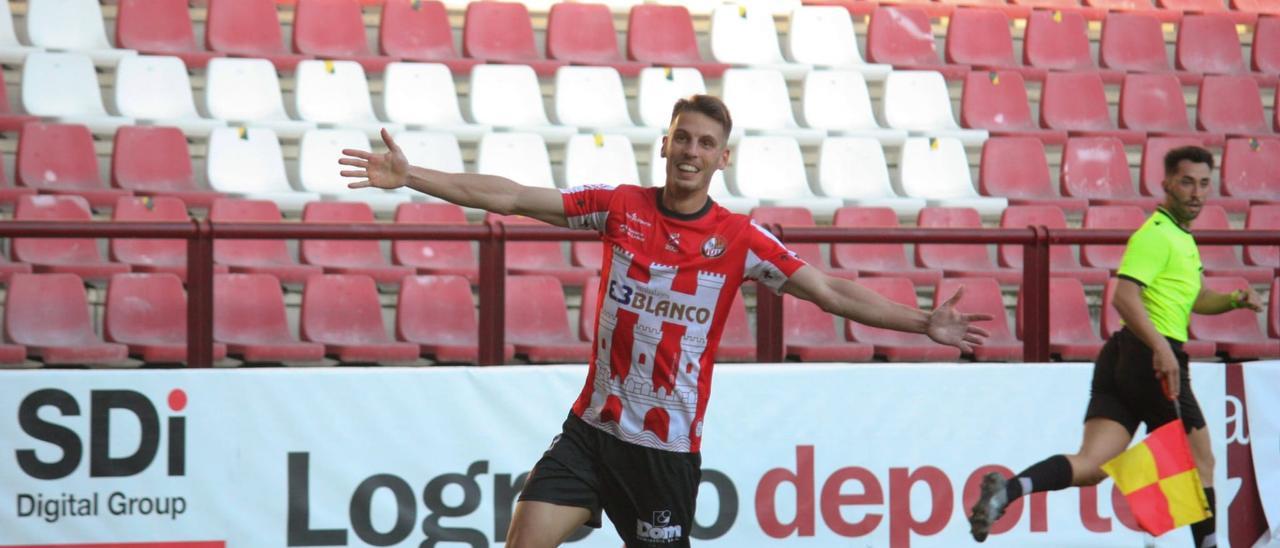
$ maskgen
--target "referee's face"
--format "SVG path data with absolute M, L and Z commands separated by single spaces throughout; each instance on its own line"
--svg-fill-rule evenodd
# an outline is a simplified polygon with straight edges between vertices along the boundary
M 1189 160 L 1181 160 L 1178 165 L 1176 172 L 1167 176 L 1164 182 L 1164 189 L 1166 193 L 1165 207 L 1179 219 L 1184 224 L 1189 223 L 1198 216 L 1211 189 L 1211 170 L 1207 163 L 1195 163 Z

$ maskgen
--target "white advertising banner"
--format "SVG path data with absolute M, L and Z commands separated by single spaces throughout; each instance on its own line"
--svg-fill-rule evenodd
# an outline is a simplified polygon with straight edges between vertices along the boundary
M 98 543 L 151 543 L 170 548 L 329 546 L 480 547 L 501 544 L 523 476 L 558 431 L 587 373 L 582 366 L 524 367 L 118 371 L 27 371 L 3 373 L 0 407 L 0 546 L 43 546 Z M 991 469 L 1012 473 L 1053 454 L 1074 452 L 1079 445 L 1091 371 L 1088 364 L 834 365 L 719 365 L 703 445 L 703 476 L 695 525 L 689 533 L 695 545 L 739 548 L 785 546 L 955 547 L 972 545 L 966 515 L 982 475 Z M 1043 546 L 1136 547 L 1145 544 L 1108 481 L 1097 488 L 1034 495 L 1012 506 L 985 546 Z M 1195 364 L 1192 383 L 1206 415 L 1217 455 L 1225 455 L 1225 374 L 1221 364 Z M 605 527 L 567 545 L 617 548 L 621 541 L 606 518 Z M 1219 539 L 1226 539 L 1226 470 L 1218 466 Z M 1155 541 L 1158 546 L 1187 546 L 1191 533 L 1179 529 Z M 1275 420 L 1276 409 L 1250 408 Z
M 1245 392 L 1248 398 L 1247 415 L 1250 447 L 1255 469 L 1260 472 L 1264 470 L 1280 471 L 1280 360 L 1251 365 L 1243 369 Z M 1270 537 L 1272 541 L 1268 546 L 1280 546 L 1280 473 L 1259 473 L 1256 480 L 1263 509 L 1271 528 Z

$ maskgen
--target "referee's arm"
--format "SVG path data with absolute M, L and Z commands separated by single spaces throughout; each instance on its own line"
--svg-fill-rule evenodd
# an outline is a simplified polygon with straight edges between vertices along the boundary
M 1251 289 L 1246 289 L 1225 293 L 1218 292 L 1202 287 L 1193 306 L 1193 312 L 1206 315 L 1221 314 L 1239 308 L 1245 308 L 1257 312 L 1261 312 L 1261 297 Z

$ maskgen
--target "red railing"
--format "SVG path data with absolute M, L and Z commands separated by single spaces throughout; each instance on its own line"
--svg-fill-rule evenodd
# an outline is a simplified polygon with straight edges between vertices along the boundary
M 183 223 L 0 221 L 0 237 L 35 238 L 66 237 L 184 239 L 188 244 L 188 364 L 193 367 L 208 367 L 212 365 L 213 242 L 217 239 L 457 240 L 479 242 L 479 364 L 501 364 L 504 332 L 505 241 L 590 241 L 598 238 L 594 232 L 569 230 L 550 226 L 507 225 L 500 223 L 452 226 L 440 225 L 291 223 L 229 223 L 195 220 Z M 784 242 L 816 243 L 1010 244 L 1023 246 L 1023 289 L 1032 298 L 1026 305 L 1023 360 L 1030 362 L 1049 360 L 1048 295 L 1050 245 L 1124 244 L 1131 232 L 1123 230 L 1050 229 L 1042 227 L 987 229 L 923 229 L 919 228 L 863 229 L 824 227 L 767 227 Z M 757 362 L 779 362 L 784 360 L 781 298 L 767 290 L 757 291 Z M 1217 230 L 1195 232 L 1200 245 L 1280 245 L 1280 231 L 1247 231 Z

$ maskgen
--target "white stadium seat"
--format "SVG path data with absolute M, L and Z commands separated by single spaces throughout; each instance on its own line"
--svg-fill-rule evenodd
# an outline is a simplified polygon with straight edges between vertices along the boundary
M 900 217 L 915 217 L 919 210 L 927 205 L 924 199 L 899 196 L 893 188 L 882 144 L 877 140 L 866 137 L 840 137 L 828 137 L 820 148 L 818 162 L 818 188 L 822 195 L 842 199 L 846 205 L 868 207 L 889 207 Z
M 386 116 L 389 121 L 414 129 L 450 132 L 459 140 L 473 142 L 492 130 L 490 126 L 467 123 L 461 113 L 455 84 L 451 71 L 444 64 L 395 62 L 387 65 L 384 75 L 383 103 Z
M 640 177 L 632 144 L 626 137 L 618 135 L 574 135 L 566 145 L 565 158 L 565 186 L 571 187 L 589 184 L 601 184 L 615 186 L 625 184 L 640 185 Z
M 246 124 L 270 129 L 281 137 L 296 139 L 308 130 L 316 127 L 314 123 L 290 119 L 285 110 L 280 85 L 274 65 L 266 59 L 214 58 L 207 64 L 205 91 L 208 114 L 213 118 L 237 124 Z
M 697 94 L 706 94 L 707 88 L 701 72 L 694 68 L 679 68 L 653 67 L 642 69 L 638 78 L 638 88 L 637 95 L 640 124 L 647 127 L 658 128 L 665 133 L 670 124 L 672 108 L 678 99 Z
M 19 41 L 13 23 L 9 2 L 0 2 L 0 62 L 16 64 L 21 64 L 28 54 L 37 51 L 43 51 L 43 48 L 36 47 L 25 44 Z
M 976 209 L 985 219 L 998 218 L 1009 203 L 1006 198 L 980 196 L 973 186 L 970 169 L 964 147 L 958 139 L 946 137 L 937 138 L 911 137 L 904 143 L 899 165 L 899 179 L 903 192 L 906 196 L 926 199 L 929 206 L 954 207 L 966 207 Z
M 107 39 L 102 10 L 98 0 L 27 0 L 26 21 L 28 36 L 33 45 L 50 50 L 73 51 L 87 54 L 95 65 L 114 66 L 121 58 L 137 54 L 134 50 L 113 48 Z
M 300 141 L 298 161 L 299 183 L 304 191 L 316 193 L 329 200 L 365 202 L 380 216 L 391 216 L 398 205 L 412 200 L 412 194 L 374 188 L 350 189 L 346 186 L 357 179 L 340 176 L 341 167 L 337 162 L 343 149 L 371 150 L 370 142 L 362 131 L 354 129 L 317 129 L 306 132 Z
M 791 57 L 795 62 L 825 68 L 856 70 L 869 80 L 882 80 L 893 68 L 887 64 L 871 64 L 866 62 L 860 53 L 852 19 L 848 11 L 840 6 L 802 6 L 791 12 L 788 34 L 788 47 Z
M 149 124 L 176 126 L 190 136 L 207 136 L 213 128 L 226 126 L 226 122 L 202 118 L 197 112 L 185 63 L 180 58 L 171 56 L 133 56 L 122 59 L 116 68 L 114 91 L 116 107 L 121 114 Z
M 378 138 L 383 127 L 395 132 L 403 127 L 380 121 L 374 113 L 367 80 L 363 67 L 356 61 L 303 60 L 298 64 L 295 75 L 295 98 L 297 111 L 301 119 L 327 127 L 337 127 L 361 130 L 371 138 Z
M 24 109 L 30 114 L 43 117 L 56 118 L 59 122 L 85 124 L 94 134 L 111 135 L 120 126 L 133 124 L 133 119 L 109 115 L 105 109 L 94 65 L 88 56 L 82 53 L 60 53 L 36 52 L 29 54 L 22 68 L 21 96 Z
M 896 71 L 886 76 L 883 103 L 885 122 L 892 128 L 908 130 L 913 136 L 948 137 L 957 138 L 966 145 L 980 145 L 988 138 L 987 130 L 963 129 L 956 122 L 946 82 L 942 74 L 934 71 Z
M 551 124 L 546 113 L 538 80 L 532 67 L 525 65 L 486 65 L 477 65 L 472 69 L 469 92 L 472 117 L 478 123 L 516 131 L 538 133 L 548 142 L 562 143 L 578 131 L 575 127 Z
M 733 154 L 732 169 L 733 180 L 737 190 L 741 195 L 759 199 L 763 205 L 804 207 L 811 210 L 815 218 L 830 218 L 844 202 L 838 198 L 821 197 L 814 194 L 809 186 L 803 157 L 799 145 L 793 138 L 774 136 L 748 136 L 741 140 Z
M 906 130 L 881 127 L 876 120 L 865 78 L 860 72 L 847 70 L 816 70 L 809 73 L 804 80 L 801 105 L 803 118 L 808 127 L 823 129 L 835 135 L 867 137 L 875 138 L 885 145 L 900 145 L 909 134 Z
M 803 145 L 818 145 L 826 135 L 826 131 L 821 129 L 802 128 L 796 123 L 787 86 L 780 72 L 771 69 L 731 68 L 724 73 L 722 97 L 733 117 L 734 132 L 729 141 L 735 143 L 740 135 L 763 135 L 786 136 L 796 139 Z
M 296 191 L 290 186 L 279 141 L 272 129 L 255 128 L 216 128 L 210 135 L 206 160 L 208 185 L 215 190 L 240 197 L 274 201 L 282 211 L 299 214 L 307 202 L 321 199 L 318 193 Z M 335 158 L 333 162 L 335 168 L 339 167 Z
M 485 136 L 480 140 L 477 152 L 477 172 L 482 174 L 502 176 L 524 185 L 543 188 L 558 188 L 555 182 L 545 141 L 541 136 L 535 133 L 513 132 L 511 133 L 492 133 Z
M 611 67 L 565 66 L 557 70 L 555 81 L 555 102 L 556 116 L 561 123 L 597 133 L 620 135 L 626 137 L 636 144 L 645 144 L 661 133 L 658 128 L 635 126 L 628 111 L 622 80 L 617 70 Z
M 709 193 L 710 197 L 722 206 L 734 212 L 746 214 L 761 203 L 758 199 L 745 197 L 732 193 L 727 185 L 724 171 L 717 170 L 710 181 Z M 651 148 L 650 169 L 649 173 L 650 181 L 650 186 L 665 186 L 666 178 L 666 159 L 661 156 L 662 150 L 662 137 L 658 137 Z
M 770 9 L 764 8 L 762 4 L 755 6 L 725 4 L 715 8 L 711 17 L 710 42 L 712 56 L 721 63 L 777 70 L 788 79 L 798 79 L 813 68 L 809 65 L 787 62 L 782 55 L 773 15 Z

